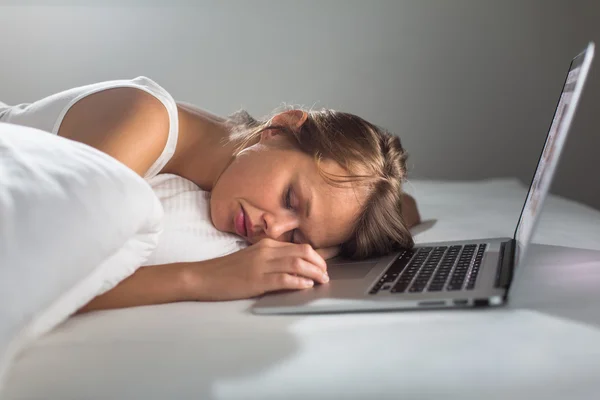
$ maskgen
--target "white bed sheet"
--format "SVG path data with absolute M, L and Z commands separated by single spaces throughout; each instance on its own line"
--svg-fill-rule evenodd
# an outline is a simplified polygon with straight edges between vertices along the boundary
M 394 312 L 361 314 L 301 316 L 254 316 L 247 311 L 252 300 L 218 303 L 182 303 L 94 313 L 73 318 L 41 339 L 20 356 L 8 378 L 7 399 L 284 399 L 320 399 L 455 398 L 459 399 L 554 398 L 587 399 L 600 390 L 600 211 L 554 196 L 547 200 L 535 241 L 546 245 L 534 245 L 520 292 L 512 292 L 510 305 L 497 309 L 461 311 Z M 417 242 L 481 237 L 512 236 L 526 191 L 516 180 L 502 179 L 480 182 L 438 182 L 416 181 L 407 189 L 416 196 L 425 223 L 417 228 Z M 593 249 L 577 250 L 557 246 Z

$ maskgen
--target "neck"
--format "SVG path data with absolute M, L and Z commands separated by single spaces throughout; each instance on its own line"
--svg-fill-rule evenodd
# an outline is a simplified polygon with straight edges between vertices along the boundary
M 163 172 L 175 174 L 193 182 L 205 191 L 211 191 L 222 173 L 232 161 L 236 144 L 229 140 L 230 136 L 230 131 L 224 119 L 203 111 L 178 104 L 179 130 L 178 141 L 175 154 Z

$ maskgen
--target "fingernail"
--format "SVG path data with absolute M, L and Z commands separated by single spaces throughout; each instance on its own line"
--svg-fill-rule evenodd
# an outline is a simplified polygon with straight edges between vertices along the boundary
M 304 282 L 305 287 L 310 287 L 314 286 L 314 281 L 312 280 L 305 279 Z
M 325 283 L 329 282 L 330 279 L 327 273 L 324 273 L 323 276 L 323 280 Z

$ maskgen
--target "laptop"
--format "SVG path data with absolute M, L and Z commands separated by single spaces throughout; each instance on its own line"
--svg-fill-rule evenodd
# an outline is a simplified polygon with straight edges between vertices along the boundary
M 328 260 L 329 283 L 304 290 L 266 294 L 256 301 L 251 312 L 258 314 L 349 312 L 358 311 L 458 308 L 503 305 L 507 300 L 511 285 L 519 280 L 520 273 L 523 269 L 528 246 L 535 230 L 544 201 L 548 193 L 594 54 L 594 43 L 589 43 L 586 49 L 572 60 L 568 72 L 551 125 L 518 221 L 513 238 L 495 238 L 418 244 L 412 249 L 407 249 L 378 258 L 358 261 L 346 260 L 339 258 Z

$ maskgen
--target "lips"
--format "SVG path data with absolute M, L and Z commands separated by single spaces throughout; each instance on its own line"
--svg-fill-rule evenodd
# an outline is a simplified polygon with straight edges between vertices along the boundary
M 238 213 L 235 218 L 234 222 L 236 233 L 240 236 L 246 237 L 247 235 L 246 217 L 245 213 L 241 207 Z
M 244 210 L 244 225 L 246 233 L 246 235 L 250 240 L 250 236 L 254 236 L 253 235 L 252 225 L 249 217 L 247 213 L 246 214 Z

